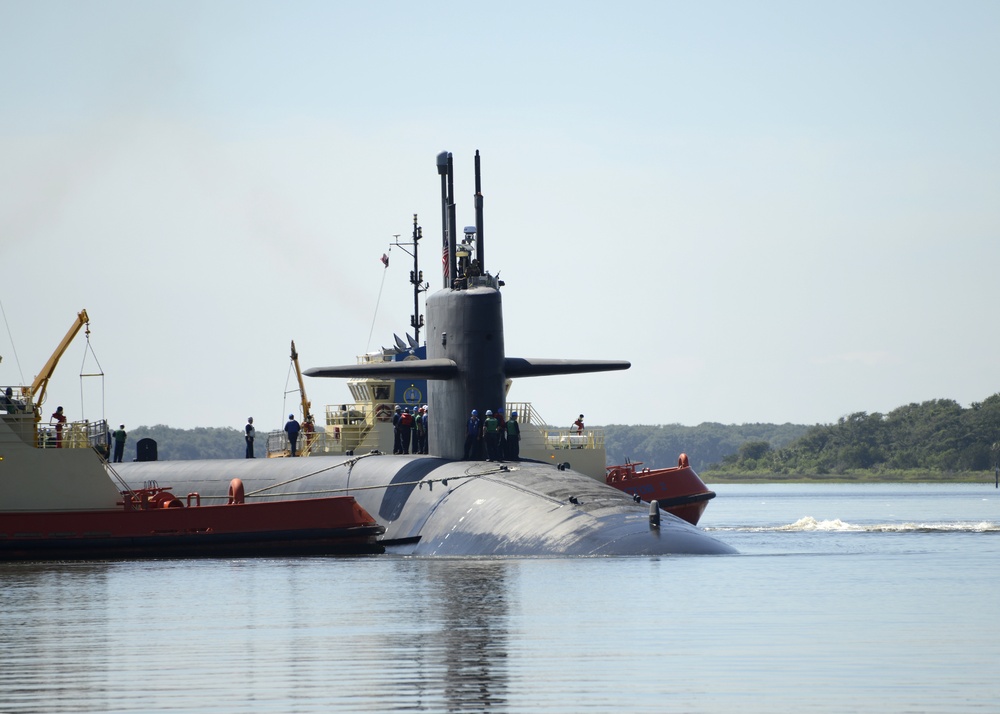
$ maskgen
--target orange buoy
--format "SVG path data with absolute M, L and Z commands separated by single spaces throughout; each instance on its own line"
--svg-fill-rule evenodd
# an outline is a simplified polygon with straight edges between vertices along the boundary
M 243 504 L 245 500 L 245 492 L 242 480 L 238 478 L 231 479 L 229 489 L 228 504 L 230 505 Z

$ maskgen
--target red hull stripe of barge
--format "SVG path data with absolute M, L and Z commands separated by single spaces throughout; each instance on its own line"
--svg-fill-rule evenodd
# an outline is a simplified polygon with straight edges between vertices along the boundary
M 119 557 L 165 557 L 380 553 L 384 548 L 376 539 L 385 531 L 351 496 L 320 499 L 133 511 L 95 511 L 0 514 L 0 560 L 42 559 L 81 559 Z

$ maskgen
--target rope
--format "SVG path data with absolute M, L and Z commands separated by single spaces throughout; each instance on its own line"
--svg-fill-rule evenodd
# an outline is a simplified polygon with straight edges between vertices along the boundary
M 444 477 L 435 479 L 422 479 L 414 481 L 355 487 L 347 487 L 306 491 L 280 493 L 282 497 L 316 496 L 357 491 L 385 489 L 415 485 L 421 488 L 425 483 L 432 487 L 434 483 L 445 483 L 450 480 L 454 481 L 485 477 L 510 471 L 509 467 L 497 466 L 480 472 L 473 472 L 471 467 L 467 469 L 465 475 Z M 337 468 L 345 466 L 351 468 L 362 459 L 382 454 L 375 452 L 359 456 L 338 464 L 267 486 L 245 494 L 245 498 L 263 495 L 267 491 Z M 134 492 L 115 470 L 113 466 L 102 457 L 102 461 L 124 490 L 134 494 Z M 202 500 L 228 500 L 228 496 L 213 496 L 201 495 Z M 557 503 L 562 503 L 556 499 L 550 499 Z
M 298 389 L 288 390 L 288 385 L 290 381 L 293 367 L 293 363 L 290 358 L 288 371 L 286 378 L 285 390 L 283 394 L 283 408 L 281 420 L 284 421 L 285 417 L 284 416 L 287 412 L 287 398 L 288 394 L 299 391 Z
M 414 481 L 394 483 L 390 484 L 355 487 L 348 487 L 308 491 L 282 493 L 281 496 L 304 496 L 350 492 L 368 490 L 388 489 L 388 488 L 428 484 L 432 484 L 436 482 L 442 482 L 454 480 L 477 478 L 492 475 L 493 471 L 488 473 L 474 474 L 468 474 L 464 476 L 459 476 L 445 477 L 437 479 L 425 479 Z M 246 494 L 246 498 L 252 495 L 257 495 L 262 491 L 267 489 L 261 489 L 251 494 Z M 223 498 L 214 496 L 202 498 Z
M 375 324 L 383 290 L 388 267 L 386 263 L 383 273 L 372 321 L 368 338 L 366 345 L 365 352 L 369 352 L 371 339 Z M 390 246 L 386 254 L 387 255 L 391 252 L 392 246 Z
M 368 490 L 386 489 L 394 487 L 411 486 L 416 485 L 421 487 L 425 483 L 432 485 L 436 482 L 484 477 L 501 473 L 509 472 L 509 467 L 503 466 L 498 466 L 479 472 L 472 472 L 470 467 L 463 476 L 453 476 L 434 479 L 422 479 L 414 481 L 366 486 L 285 493 L 279 494 L 283 496 L 300 496 Z M 286 480 L 245 494 L 245 498 L 262 495 L 267 491 L 340 467 L 346 466 L 350 469 L 363 458 L 380 455 L 376 453 L 368 453 L 332 466 Z M 222 498 L 220 497 L 204 497 L 208 498 Z
M 2 312 L 4 321 L 10 341 L 12 350 L 14 355 L 20 377 L 21 382 L 23 385 L 25 381 L 16 350 L 16 348 L 10 329 L 9 321 L 7 319 L 3 305 L 2 300 L 0 300 L 0 314 Z
M 80 370 L 80 395 L 81 411 L 84 412 L 83 416 L 85 417 L 85 405 L 83 383 L 84 377 L 101 377 L 101 418 L 105 419 L 105 392 L 104 373 L 99 361 L 90 341 L 90 331 L 88 322 L 85 334 L 86 340 L 86 344 Z M 98 372 L 94 373 L 85 373 L 84 369 L 86 365 L 88 352 L 92 355 L 97 366 Z
M 257 495 L 266 491 L 304 479 L 330 470 L 344 466 L 351 467 L 360 460 L 372 456 L 381 455 L 374 453 L 364 454 L 338 464 L 333 465 L 319 470 L 292 478 L 285 481 L 273 484 L 245 494 L 246 497 Z

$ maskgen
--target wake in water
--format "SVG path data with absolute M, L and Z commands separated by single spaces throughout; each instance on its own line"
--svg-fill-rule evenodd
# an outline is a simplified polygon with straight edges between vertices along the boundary
M 977 523 L 967 522 L 915 523 L 914 522 L 858 525 L 845 522 L 839 519 L 827 520 L 818 520 L 807 515 L 792 524 L 775 526 L 729 527 L 706 528 L 706 530 L 750 532 L 860 532 L 883 533 L 985 533 L 1000 532 L 1000 523 L 983 521 Z

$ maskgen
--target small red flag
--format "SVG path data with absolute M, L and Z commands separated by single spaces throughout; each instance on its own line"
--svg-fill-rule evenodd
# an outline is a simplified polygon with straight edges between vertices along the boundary
M 381 258 L 381 261 L 384 265 L 387 268 L 389 264 L 389 260 L 388 255 L 384 253 Z

